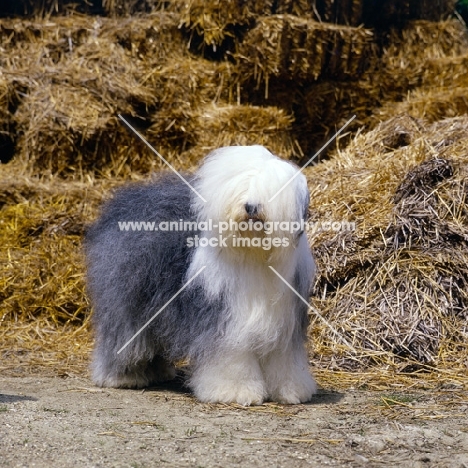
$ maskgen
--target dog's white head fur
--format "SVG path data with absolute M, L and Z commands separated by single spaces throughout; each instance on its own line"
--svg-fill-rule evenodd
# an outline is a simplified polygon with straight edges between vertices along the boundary
M 283 228 L 294 223 L 296 227 L 306 216 L 309 199 L 309 194 L 305 177 L 301 174 L 296 166 L 274 155 L 261 145 L 253 146 L 234 146 L 217 149 L 209 155 L 197 173 L 195 187 L 206 201 L 194 196 L 192 208 L 198 216 L 198 222 L 211 220 L 214 226 L 231 221 L 227 235 L 250 237 L 277 237 L 288 238 L 294 244 L 300 229 L 293 231 Z M 244 230 L 240 231 L 232 227 L 248 221 L 265 224 L 267 229 Z M 215 226 L 212 232 L 204 235 L 217 235 L 218 231 Z

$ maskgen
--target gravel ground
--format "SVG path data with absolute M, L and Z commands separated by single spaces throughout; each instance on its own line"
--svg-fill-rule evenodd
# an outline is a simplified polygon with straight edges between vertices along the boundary
M 322 390 L 310 404 L 287 406 L 270 403 L 257 407 L 246 408 L 234 405 L 212 405 L 199 403 L 179 383 L 141 391 L 96 388 L 88 379 L 76 377 L 35 377 L 0 377 L 0 467 L 232 467 L 236 466 L 295 467 L 374 467 L 468 467 L 468 394 L 451 389 L 433 393 L 419 391 L 390 394 L 360 391 L 337 392 Z

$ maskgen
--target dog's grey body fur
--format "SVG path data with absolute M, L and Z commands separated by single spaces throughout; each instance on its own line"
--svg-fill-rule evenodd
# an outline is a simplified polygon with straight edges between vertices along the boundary
M 161 368 L 161 358 L 168 362 L 189 358 L 195 361 L 199 355 L 209 351 L 222 333 L 223 317 L 220 311 L 224 309 L 222 297 L 213 303 L 206 300 L 201 286 L 195 281 L 180 295 L 131 343 L 118 355 L 118 350 L 180 290 L 187 280 L 186 275 L 193 249 L 187 247 L 186 238 L 199 232 L 155 231 L 121 231 L 117 222 L 138 219 L 156 223 L 170 221 L 196 221 L 190 210 L 191 189 L 174 175 L 167 174 L 150 184 L 136 184 L 119 190 L 113 199 L 104 206 L 100 219 L 87 231 L 85 245 L 88 262 L 88 288 L 94 308 L 93 320 L 96 336 L 93 368 L 95 378 L 98 384 L 113 386 L 113 382 L 128 382 L 127 387 L 142 387 L 173 376 Z

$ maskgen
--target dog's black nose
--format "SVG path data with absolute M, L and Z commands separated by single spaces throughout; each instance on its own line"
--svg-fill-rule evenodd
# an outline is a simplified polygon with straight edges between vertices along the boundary
M 244 205 L 245 209 L 245 210 L 249 217 L 253 217 L 257 216 L 259 209 L 258 205 L 247 203 Z

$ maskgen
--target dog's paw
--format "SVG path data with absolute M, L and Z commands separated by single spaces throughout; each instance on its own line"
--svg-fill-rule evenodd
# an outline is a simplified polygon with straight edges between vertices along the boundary
M 159 382 L 175 379 L 176 371 L 175 367 L 160 356 L 156 356 L 150 361 L 143 361 L 132 366 L 125 366 L 121 365 L 117 366 L 115 362 L 103 361 L 96 360 L 93 364 L 93 380 L 95 384 L 102 387 L 138 389 L 153 385 Z
M 271 395 L 272 402 L 273 401 L 284 404 L 297 404 L 306 402 L 312 399 L 313 395 L 317 393 L 317 386 L 315 381 L 311 375 L 303 373 L 299 378 L 288 381 L 283 384 L 275 391 Z
M 252 382 L 248 383 L 244 382 L 236 384 L 229 380 L 228 382 L 220 383 L 210 386 L 210 388 L 205 387 L 203 388 L 199 387 L 194 389 L 196 397 L 203 402 L 212 403 L 236 403 L 243 406 L 260 405 L 262 404 L 266 397 L 266 392 L 262 382 Z
M 147 387 L 149 384 L 149 380 L 144 376 L 137 374 L 122 374 L 118 375 L 108 375 L 104 377 L 97 376 L 93 376 L 93 380 L 96 385 L 100 387 L 120 388 L 131 389 L 138 389 Z
M 265 398 L 265 391 L 246 386 L 234 389 L 223 389 L 213 390 L 209 396 L 208 394 L 206 399 L 202 395 L 198 395 L 200 400 L 212 403 L 236 403 L 243 406 L 260 405 L 262 404 Z

